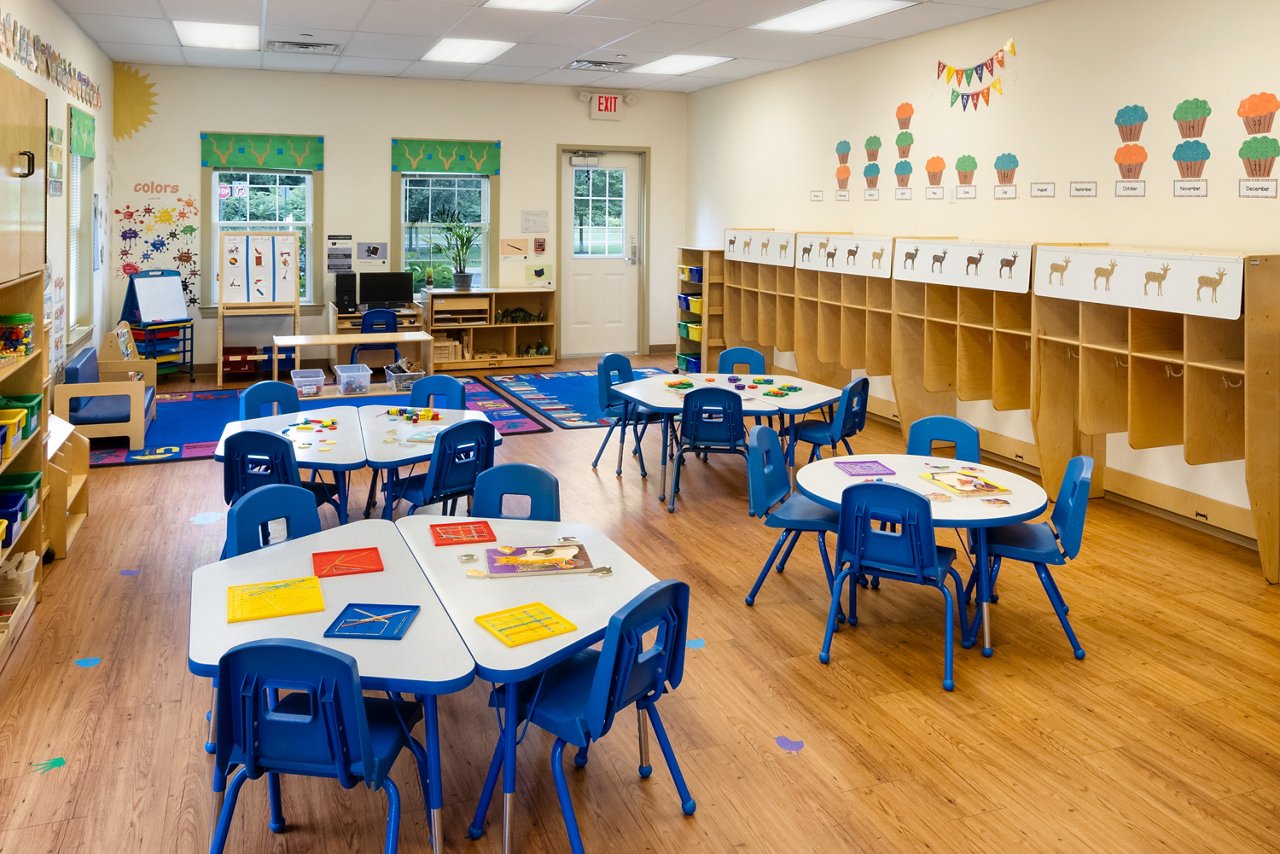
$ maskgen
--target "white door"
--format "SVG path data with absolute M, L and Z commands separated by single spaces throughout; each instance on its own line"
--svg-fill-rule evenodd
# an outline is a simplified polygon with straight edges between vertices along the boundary
M 565 153 L 562 169 L 560 241 L 563 272 L 561 300 L 561 355 L 596 355 L 608 352 L 633 353 L 639 349 L 639 311 L 643 230 L 640 216 L 643 187 L 643 165 L 640 153 L 610 153 L 584 157 Z

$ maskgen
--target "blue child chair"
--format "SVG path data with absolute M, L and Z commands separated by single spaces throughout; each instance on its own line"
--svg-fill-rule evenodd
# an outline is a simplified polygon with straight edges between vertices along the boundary
M 299 640 L 256 640 L 230 649 L 219 662 L 217 698 L 217 745 L 213 789 L 226 795 L 210 847 L 211 854 L 222 854 L 242 784 L 267 774 L 271 830 L 277 834 L 285 830 L 280 787 L 280 774 L 333 778 L 346 790 L 360 783 L 387 794 L 388 812 L 384 849 L 387 854 L 397 852 L 400 815 L 399 793 L 389 773 L 402 749 L 408 745 L 416 760 L 423 791 L 427 791 L 425 750 L 409 733 L 422 716 L 421 705 L 390 698 L 364 697 L 355 659 L 344 653 Z
M 1069 610 L 1048 566 L 1063 566 L 1077 557 L 1081 548 L 1093 467 L 1092 457 L 1078 456 L 1069 461 L 1049 522 L 1019 523 L 991 528 L 988 533 L 988 554 L 992 561 L 992 585 L 993 589 L 1003 560 L 1014 560 L 1032 564 L 1077 658 L 1082 660 L 1086 654 L 1078 641 L 1067 616 Z
M 443 374 L 434 374 L 421 378 L 413 383 L 410 390 L 410 406 L 423 408 L 428 407 L 461 410 L 466 408 L 465 399 L 466 395 L 464 383 L 454 377 Z
M 428 472 L 388 481 L 385 485 L 384 518 L 391 519 L 396 503 L 402 498 L 410 503 L 409 516 L 422 506 L 444 502 L 446 514 L 451 515 L 455 512 L 458 499 L 472 494 L 479 474 L 493 466 L 496 432 L 492 423 L 486 420 L 466 420 L 451 425 L 437 434 Z
M 558 479 L 545 469 L 535 465 L 524 463 L 506 463 L 483 471 L 476 477 L 471 513 L 478 517 L 506 519 L 522 519 L 542 521 L 561 521 L 560 500 Z M 529 498 L 529 513 L 524 516 L 504 511 L 504 499 L 510 496 L 521 496 Z
M 836 631 L 843 588 L 848 583 L 849 593 L 847 620 L 850 627 L 857 624 L 857 582 L 864 573 L 872 573 L 880 578 L 907 582 L 936 588 L 942 593 L 946 610 L 943 689 L 953 690 L 954 621 L 957 608 L 947 581 L 952 580 L 958 597 L 962 584 L 959 574 L 951 567 L 957 553 L 952 549 L 936 546 L 929 500 L 922 495 L 898 484 L 874 482 L 850 485 L 842 493 L 837 544 L 837 568 L 825 634 L 819 660 L 828 664 L 833 635 Z M 960 611 L 962 634 L 966 627 L 965 614 Z
M 802 495 L 792 492 L 787 464 L 777 432 L 768 426 L 759 425 L 752 428 L 749 435 L 748 458 L 748 493 L 750 514 L 763 519 L 767 527 L 782 531 L 745 600 L 751 606 L 771 568 L 777 560 L 777 571 L 781 574 L 802 532 L 816 532 L 828 589 L 834 580 L 827 549 L 826 534 L 838 531 L 838 512 L 823 507 Z
M 327 504 L 333 508 L 341 520 L 342 514 L 337 497 L 337 486 L 321 481 L 302 482 L 300 477 L 292 443 L 281 435 L 261 430 L 246 430 L 229 435 L 223 444 L 224 499 L 229 506 L 258 487 L 273 484 L 286 484 L 303 488 L 311 493 L 316 507 Z
M 258 487 L 243 495 L 233 503 L 228 512 L 227 523 L 227 538 L 223 553 L 224 559 L 255 551 L 265 546 L 262 535 L 262 528 L 273 520 L 283 519 L 286 527 L 285 541 L 319 532 L 321 524 L 313 492 L 303 487 L 286 484 L 271 484 Z
M 766 370 L 766 363 L 764 355 L 759 351 L 749 347 L 739 346 L 729 348 L 721 352 L 718 358 L 717 373 L 726 374 L 745 373 L 755 375 L 764 374 Z
M 641 779 L 651 775 L 646 720 L 651 723 L 687 817 L 697 809 L 655 705 L 664 693 L 676 689 L 682 680 L 688 620 L 689 586 L 683 582 L 663 579 L 647 588 L 611 616 L 600 650 L 586 649 L 548 670 L 542 678 L 496 688 L 490 702 L 502 708 L 507 690 L 518 690 L 518 720 L 507 720 L 505 726 L 516 726 L 526 720 L 557 737 L 551 752 L 552 770 L 572 853 L 582 854 L 583 847 L 563 766 L 563 752 L 567 744 L 578 748 L 573 764 L 580 768 L 587 764 L 589 746 L 608 733 L 618 712 L 635 705 L 638 717 Z M 501 768 L 503 751 L 501 740 L 492 760 L 469 835 L 477 839 L 483 832 L 483 823 Z M 653 642 L 645 641 L 652 632 Z
M 371 309 L 362 313 L 360 333 L 395 333 L 398 329 L 398 319 L 395 311 L 388 309 Z M 357 364 L 359 353 L 363 351 L 382 350 L 393 350 L 393 361 L 400 361 L 400 355 L 397 344 L 392 343 L 382 344 L 357 344 L 352 347 L 350 364 Z
M 637 456 L 642 477 L 647 477 L 641 442 L 649 424 L 662 416 L 634 404 L 630 405 L 619 396 L 612 392 L 612 386 L 633 381 L 634 375 L 630 360 L 624 354 L 608 353 L 600 358 L 597 368 L 597 380 L 598 404 L 605 418 L 612 419 L 607 432 L 592 462 L 592 468 L 595 469 L 615 430 L 621 429 L 618 465 L 615 474 L 621 476 L 622 451 L 625 445 L 627 425 L 631 426 L 635 441 L 633 454 Z
M 869 391 L 869 379 L 862 378 L 851 382 L 843 388 L 837 403 L 834 415 L 830 421 L 823 419 L 805 419 L 796 426 L 796 439 L 812 445 L 809 461 L 822 458 L 821 446 L 830 445 L 834 453 L 838 443 L 842 442 L 847 453 L 854 453 L 848 439 L 865 429 Z M 790 452 L 793 462 L 795 454 L 794 447 Z
M 241 394 L 240 401 L 239 419 L 243 421 L 268 415 L 300 412 L 300 403 L 297 391 L 293 386 L 283 382 L 269 380 L 257 382 L 245 389 Z M 273 413 L 270 408 L 273 403 L 279 408 Z M 263 411 L 263 407 L 268 407 L 267 411 Z
M 734 454 L 747 458 L 747 444 L 742 412 L 742 398 L 737 394 L 724 388 L 704 387 L 689 391 L 684 398 L 674 472 L 668 507 L 669 512 L 674 512 L 685 453 L 703 456 L 710 454 Z
M 929 416 L 912 423 L 909 429 L 907 445 L 907 454 L 932 457 L 934 444 L 953 444 L 955 449 L 954 459 L 962 461 L 980 463 L 980 437 L 977 429 L 963 420 L 949 416 Z

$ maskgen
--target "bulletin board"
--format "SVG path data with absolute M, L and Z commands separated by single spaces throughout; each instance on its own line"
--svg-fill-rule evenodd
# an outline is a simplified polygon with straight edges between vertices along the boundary
M 293 231 L 275 232 L 224 232 L 220 234 L 218 276 L 220 306 L 295 306 L 298 301 L 298 278 L 299 234 Z

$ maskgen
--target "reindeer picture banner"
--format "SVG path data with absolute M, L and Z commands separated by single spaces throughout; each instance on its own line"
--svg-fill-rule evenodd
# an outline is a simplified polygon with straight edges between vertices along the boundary
M 1037 246 L 1034 282 L 1034 291 L 1037 295 L 1093 303 L 1234 320 L 1241 316 L 1244 259 L 1238 256 L 1201 255 L 1102 247 L 1042 245 Z
M 798 233 L 795 242 L 797 249 L 795 264 L 797 268 L 827 272 L 889 279 L 892 271 L 892 237 L 840 234 Z
M 1031 246 L 1027 244 L 1003 243 L 982 243 L 959 241 L 917 240 L 912 238 L 897 238 L 893 268 L 894 278 L 898 280 L 1023 294 L 1030 291 Z
M 324 136 L 201 132 L 201 167 L 206 168 L 222 168 L 255 169 L 259 168 L 322 171 L 324 167 Z
M 730 261 L 737 261 L 783 267 L 794 267 L 797 254 L 795 233 L 742 229 L 727 229 L 725 233 L 725 260 Z
M 434 140 L 394 138 L 391 142 L 391 171 L 396 172 L 409 172 L 500 175 L 501 141 Z

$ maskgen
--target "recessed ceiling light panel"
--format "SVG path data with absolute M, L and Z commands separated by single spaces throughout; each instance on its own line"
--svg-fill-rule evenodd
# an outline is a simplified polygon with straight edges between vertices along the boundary
M 751 26 L 750 28 L 790 32 L 809 33 L 822 32 L 882 15 L 917 4 L 916 0 L 822 0 L 817 3 Z
M 693 55 L 674 54 L 663 58 L 637 67 L 631 70 L 638 73 L 680 75 L 689 73 L 729 61 L 732 57 Z
M 259 46 L 259 28 L 255 25 L 226 24 L 175 20 L 173 24 L 180 42 L 183 46 L 197 48 L 211 48 L 237 50 L 257 50 Z
M 473 39 L 451 38 L 443 38 L 421 58 L 425 61 L 454 62 L 460 63 L 483 64 L 491 61 L 514 46 L 513 42 Z
M 489 8 L 528 11 L 538 11 L 568 13 L 583 5 L 586 0 L 488 0 L 483 5 Z

